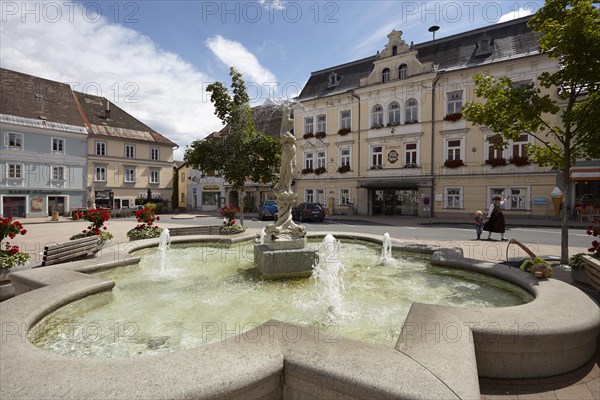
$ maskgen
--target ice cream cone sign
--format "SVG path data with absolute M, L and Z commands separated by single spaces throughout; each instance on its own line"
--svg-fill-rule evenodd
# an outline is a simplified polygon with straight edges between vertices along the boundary
M 563 194 L 561 190 L 557 187 L 555 187 L 551 193 L 552 202 L 554 207 L 555 212 L 555 216 L 560 216 L 561 204 L 562 206 L 563 198 Z

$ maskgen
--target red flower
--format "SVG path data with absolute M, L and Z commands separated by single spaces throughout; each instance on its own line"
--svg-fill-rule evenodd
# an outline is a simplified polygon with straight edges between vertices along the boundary
M 28 232 L 27 231 L 26 229 L 22 229 L 20 232 L 21 235 L 24 235 Z
M 156 216 L 156 220 L 160 221 L 160 216 Z

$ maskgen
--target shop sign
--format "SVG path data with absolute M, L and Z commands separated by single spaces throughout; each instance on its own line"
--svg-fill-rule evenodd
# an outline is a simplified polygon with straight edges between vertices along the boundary
M 202 190 L 205 191 L 220 191 L 220 185 L 216 184 L 204 184 L 206 185 L 202 185 Z

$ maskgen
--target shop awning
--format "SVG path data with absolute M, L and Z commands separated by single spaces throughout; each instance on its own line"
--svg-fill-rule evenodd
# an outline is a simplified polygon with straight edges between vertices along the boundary
M 571 179 L 576 180 L 600 180 L 600 166 L 574 166 L 576 167 L 571 167 L 570 171 Z
M 381 189 L 383 190 L 387 189 L 410 190 L 416 190 L 422 182 L 421 180 L 390 179 L 368 179 L 364 180 L 358 180 L 358 188 L 377 189 Z

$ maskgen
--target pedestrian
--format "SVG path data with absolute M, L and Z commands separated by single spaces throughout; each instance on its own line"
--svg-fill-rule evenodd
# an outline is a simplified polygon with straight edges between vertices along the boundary
M 493 232 L 500 233 L 502 241 L 506 241 L 505 234 L 505 219 L 501 209 L 506 199 L 503 200 L 500 196 L 495 196 L 492 203 L 490 204 L 488 212 L 487 219 L 482 230 L 489 231 L 487 240 L 492 240 L 491 236 Z
M 475 227 L 477 236 L 477 240 L 479 240 L 483 230 L 484 219 L 482 216 L 482 211 L 476 211 L 474 220 L 475 222 Z

